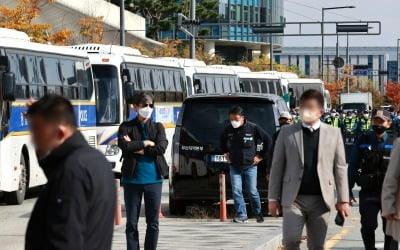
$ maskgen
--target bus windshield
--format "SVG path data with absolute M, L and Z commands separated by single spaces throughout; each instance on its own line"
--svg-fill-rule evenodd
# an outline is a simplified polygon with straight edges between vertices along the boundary
M 119 124 L 119 96 L 118 75 L 118 71 L 115 66 L 107 65 L 92 65 L 94 77 L 95 86 L 96 90 L 96 110 L 97 124 L 103 125 L 112 124 Z

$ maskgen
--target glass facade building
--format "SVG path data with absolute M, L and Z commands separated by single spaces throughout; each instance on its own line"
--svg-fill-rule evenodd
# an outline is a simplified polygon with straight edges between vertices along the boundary
M 270 39 L 268 34 L 253 34 L 252 27 L 255 25 L 264 24 L 268 25 L 272 24 L 283 24 L 285 20 L 283 14 L 283 0 L 219 0 L 219 13 L 220 15 L 218 20 L 201 20 L 202 23 L 199 28 L 199 35 L 200 39 L 210 40 L 215 41 L 215 47 L 216 51 L 224 55 L 225 46 L 231 48 L 236 46 L 241 47 L 242 51 L 257 50 L 261 50 L 261 44 L 270 44 Z M 162 33 L 162 38 L 177 38 L 185 40 L 189 38 L 182 32 L 175 34 L 175 32 L 168 31 Z M 283 43 L 283 37 L 272 37 L 272 41 L 275 46 L 281 47 Z M 241 44 L 238 42 L 245 42 Z

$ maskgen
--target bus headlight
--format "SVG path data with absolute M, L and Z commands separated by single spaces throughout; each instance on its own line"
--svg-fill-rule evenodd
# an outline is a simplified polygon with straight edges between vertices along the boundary
M 119 154 L 120 150 L 120 149 L 117 144 L 108 144 L 106 149 L 105 152 L 105 156 L 114 156 Z

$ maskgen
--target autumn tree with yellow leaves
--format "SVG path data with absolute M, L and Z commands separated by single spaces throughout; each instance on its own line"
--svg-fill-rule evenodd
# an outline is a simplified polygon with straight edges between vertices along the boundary
M 33 42 L 44 43 L 50 42 L 54 44 L 61 45 L 67 44 L 73 33 L 70 29 L 63 29 L 56 32 L 51 32 L 52 27 L 48 24 L 33 23 L 33 20 L 39 16 L 41 9 L 44 4 L 53 3 L 57 0 L 14 0 L 19 4 L 14 8 L 8 8 L 4 6 L 0 6 L 0 27 L 18 30 L 27 33 L 31 38 Z
M 58 31 L 53 31 L 50 24 L 35 23 L 34 20 L 39 17 L 42 7 L 46 4 L 52 4 L 56 2 L 56 0 L 14 0 L 19 4 L 14 8 L 10 8 L 0 5 L 0 27 L 18 30 L 27 33 L 33 42 L 44 43 L 50 43 L 56 45 L 70 45 L 73 39 L 74 32 L 69 29 L 62 29 Z M 78 24 L 80 28 L 79 34 L 81 42 L 101 43 L 103 38 L 104 30 L 102 23 L 103 17 L 84 17 L 79 20 Z

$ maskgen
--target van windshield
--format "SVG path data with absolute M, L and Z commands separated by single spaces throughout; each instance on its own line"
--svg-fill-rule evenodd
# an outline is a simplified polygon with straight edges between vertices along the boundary
M 244 109 L 246 118 L 247 120 L 260 126 L 272 136 L 276 129 L 276 124 L 273 106 L 272 102 L 258 101 L 253 100 L 245 101 L 242 100 L 238 101 L 226 100 L 216 101 L 194 100 L 185 104 L 182 120 L 182 128 L 193 140 L 202 145 L 206 145 L 219 148 L 219 139 L 225 127 L 230 124 L 228 114 L 230 109 L 235 106 L 239 106 Z

